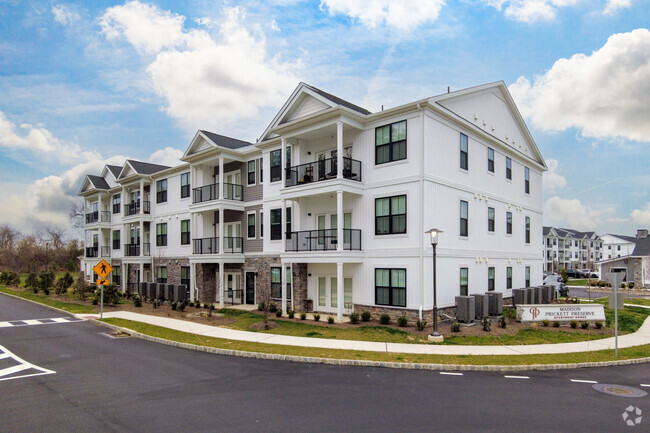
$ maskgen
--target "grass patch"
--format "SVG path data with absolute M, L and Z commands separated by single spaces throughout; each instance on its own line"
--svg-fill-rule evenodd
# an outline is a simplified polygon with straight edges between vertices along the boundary
M 338 359 L 361 359 L 373 361 L 415 363 L 454 364 L 465 365 L 521 365 L 593 362 L 620 360 L 650 357 L 650 344 L 631 348 L 620 349 L 618 358 L 615 357 L 614 350 L 608 350 L 567 354 L 533 355 L 474 356 L 462 355 L 425 355 L 397 353 L 355 351 L 351 350 L 337 350 L 316 348 L 276 345 L 237 341 L 201 336 L 173 330 L 143 323 L 121 319 L 111 318 L 102 321 L 151 336 L 178 342 L 225 349 L 264 353 Z
M 618 315 L 618 328 L 620 333 L 631 333 L 636 331 L 641 327 L 643 323 L 650 314 L 650 309 L 635 307 L 625 306 L 623 310 L 619 310 Z M 614 310 L 607 307 L 609 303 L 607 298 L 597 298 L 594 302 L 599 303 L 605 306 L 604 310 L 606 318 L 606 323 L 608 327 L 613 328 L 615 317 Z
M 650 306 L 650 299 L 630 298 L 626 298 L 624 302 L 629 304 L 633 304 L 646 306 Z
M 70 303 L 52 299 L 51 297 L 41 294 L 34 294 L 32 291 L 9 288 L 5 286 L 0 286 L 0 292 L 16 296 L 25 299 L 37 302 L 46 305 L 58 308 L 71 313 L 76 314 L 93 313 L 94 309 L 90 306 L 70 302 Z
M 565 343 L 599 339 L 610 337 L 607 335 L 588 335 L 583 333 L 579 333 L 566 331 L 554 331 L 542 329 L 529 328 L 520 330 L 514 335 L 491 335 L 487 334 L 483 336 L 465 336 L 461 335 L 448 337 L 445 338 L 445 343 L 457 345 L 519 345 L 548 344 Z

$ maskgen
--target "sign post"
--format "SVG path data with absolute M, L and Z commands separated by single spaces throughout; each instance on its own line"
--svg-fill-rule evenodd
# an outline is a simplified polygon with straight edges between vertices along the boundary
M 610 282 L 613 286 L 614 296 L 615 324 L 615 356 L 618 357 L 618 288 L 622 281 L 625 277 L 626 273 L 622 270 L 610 270 Z
M 93 271 L 100 277 L 96 282 L 97 285 L 101 287 L 100 304 L 100 319 L 103 319 L 103 310 L 104 290 L 104 286 L 108 284 L 108 279 L 106 279 L 107 275 L 114 269 L 103 259 L 94 267 L 93 266 Z

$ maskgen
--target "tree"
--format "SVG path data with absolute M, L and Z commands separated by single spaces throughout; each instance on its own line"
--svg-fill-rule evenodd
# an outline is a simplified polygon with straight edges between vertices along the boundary
M 83 228 L 85 220 L 83 200 L 79 200 L 77 203 L 73 203 L 70 209 L 69 214 L 69 219 L 72 226 L 78 229 Z
M 569 278 L 567 272 L 565 268 L 562 268 L 560 272 L 560 274 L 562 278 L 563 279 L 565 284 L 567 283 Z
M 256 289 L 257 293 L 258 305 L 259 309 L 263 312 L 264 322 L 264 330 L 270 330 L 268 318 L 270 312 L 272 301 L 272 293 L 271 286 L 269 282 L 265 284 L 259 284 L 258 282 Z

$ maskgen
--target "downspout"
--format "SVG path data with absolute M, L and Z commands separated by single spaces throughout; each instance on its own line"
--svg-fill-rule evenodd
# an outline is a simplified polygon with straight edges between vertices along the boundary
M 424 111 L 420 103 L 417 103 L 417 107 L 420 112 L 421 136 L 421 146 L 422 156 L 420 159 L 420 201 L 422 208 L 422 215 L 419 219 L 420 221 L 419 236 L 420 242 L 419 253 L 421 269 L 421 304 L 419 310 L 419 317 L 421 321 L 423 317 L 424 301 L 425 291 L 424 286 L 424 250 L 423 252 L 424 244 L 424 214 L 425 216 L 424 208 L 425 204 L 424 181 L 425 140 L 424 139 Z

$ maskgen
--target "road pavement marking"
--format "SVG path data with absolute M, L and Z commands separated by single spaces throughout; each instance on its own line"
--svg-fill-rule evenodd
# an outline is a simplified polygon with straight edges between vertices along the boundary
M 589 380 L 571 379 L 571 382 L 578 383 L 582 383 L 595 384 L 599 383 L 597 381 Z
M 513 379 L 530 379 L 530 377 L 528 376 L 524 376 L 508 375 L 503 376 L 506 378 Z
M 17 320 L 0 322 L 0 328 L 11 327 L 27 326 L 48 324 L 67 323 L 71 323 L 80 322 L 84 321 L 84 319 L 73 317 L 63 317 L 61 318 L 53 318 L 35 319 Z
M 439 374 L 444 375 L 461 376 L 463 376 L 463 373 L 453 372 L 439 372 Z
M 6 358 L 10 358 L 18 364 L 1 370 L 0 371 L 0 381 L 16 379 L 42 375 L 53 374 L 57 373 L 55 371 L 39 367 L 24 360 L 14 354 L 2 346 L 0 346 L 0 359 Z M 22 371 L 26 372 L 30 370 L 36 370 L 36 373 L 29 373 L 16 376 L 11 376 Z
M 640 384 L 640 386 L 645 387 L 650 387 L 650 384 Z

